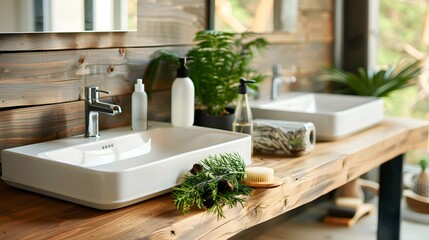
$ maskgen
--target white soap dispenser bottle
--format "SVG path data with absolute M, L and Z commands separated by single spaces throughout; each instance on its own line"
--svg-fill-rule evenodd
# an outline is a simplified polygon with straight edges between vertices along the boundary
M 132 118 L 132 130 L 135 131 L 146 131 L 148 126 L 147 115 L 147 101 L 148 103 L 146 91 L 145 93 L 144 88 L 144 84 L 142 83 L 142 79 L 137 79 L 137 83 L 135 85 L 135 90 L 132 95 L 132 104 L 131 102 L 132 108 L 132 114 L 131 112 Z
M 238 90 L 239 96 L 237 104 L 234 115 L 233 128 L 233 132 L 245 133 L 251 135 L 252 135 L 253 131 L 252 113 L 248 102 L 247 88 L 247 84 L 249 83 L 253 83 L 256 81 L 252 80 L 247 80 L 243 78 L 239 79 L 240 84 Z
M 180 58 L 180 65 L 177 71 L 177 77 L 174 81 L 172 86 L 171 101 L 171 121 L 173 126 L 184 127 L 192 126 L 194 121 L 194 112 L 195 94 L 195 90 L 194 85 L 192 81 L 188 75 L 188 71 L 186 67 L 186 58 Z

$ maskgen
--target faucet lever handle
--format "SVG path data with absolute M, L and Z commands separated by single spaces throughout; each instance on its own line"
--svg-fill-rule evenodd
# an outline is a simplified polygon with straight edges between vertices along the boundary
M 103 93 L 110 94 L 110 91 L 102 90 L 98 89 L 98 86 L 93 86 L 95 87 L 85 87 L 85 98 L 88 100 L 98 100 L 98 93 Z
M 101 93 L 110 94 L 111 92 L 106 90 L 96 89 L 96 92 Z

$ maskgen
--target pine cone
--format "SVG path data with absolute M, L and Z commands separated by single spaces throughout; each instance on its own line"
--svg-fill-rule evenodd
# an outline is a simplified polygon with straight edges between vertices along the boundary
M 207 209 L 211 208 L 214 204 L 214 200 L 212 198 L 208 198 L 203 200 L 203 204 Z
M 208 209 L 214 205 L 214 200 L 213 200 L 211 191 L 209 189 L 205 189 L 201 196 L 201 199 L 202 197 L 204 207 L 206 207 Z
M 195 175 L 203 170 L 203 166 L 200 164 L 196 163 L 196 165 L 195 163 L 190 171 L 193 175 Z
M 234 190 L 234 186 L 226 179 L 221 179 L 218 183 L 218 192 L 222 194 L 229 192 L 235 191 Z

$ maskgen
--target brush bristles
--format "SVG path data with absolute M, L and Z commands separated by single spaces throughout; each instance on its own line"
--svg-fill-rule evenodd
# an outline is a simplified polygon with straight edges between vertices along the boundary
M 336 199 L 335 200 L 335 205 L 337 206 L 351 208 L 356 210 L 363 204 L 363 200 L 361 198 L 349 197 L 340 197 Z
M 246 181 L 253 182 L 269 182 L 273 181 L 274 174 L 274 170 L 270 168 L 266 167 L 248 167 L 250 168 L 246 168 L 245 173 L 246 171 Z

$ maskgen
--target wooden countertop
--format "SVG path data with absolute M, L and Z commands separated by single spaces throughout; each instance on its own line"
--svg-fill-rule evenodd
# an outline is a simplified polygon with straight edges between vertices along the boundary
M 10 187 L 0 182 L 0 239 L 58 239 L 62 238 L 73 239 L 133 239 L 137 238 L 158 239 L 226 239 L 243 230 L 272 218 L 311 201 L 328 192 L 363 174 L 398 155 L 410 150 L 428 149 L 429 122 L 415 119 L 387 118 L 376 126 L 350 137 L 334 142 L 317 143 L 314 151 L 304 156 L 296 158 L 284 158 L 269 156 L 254 156 L 252 165 L 262 165 L 274 168 L 277 176 L 283 178 L 283 184 L 279 187 L 271 189 L 256 189 L 244 207 L 238 206 L 231 209 L 225 207 L 225 218 L 217 221 L 216 216 L 202 211 L 194 211 L 189 214 L 184 215 L 175 209 L 169 193 L 156 198 L 117 210 L 107 211 L 93 209 Z

